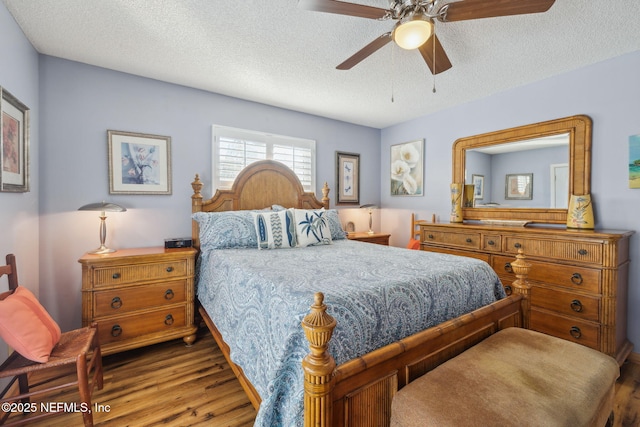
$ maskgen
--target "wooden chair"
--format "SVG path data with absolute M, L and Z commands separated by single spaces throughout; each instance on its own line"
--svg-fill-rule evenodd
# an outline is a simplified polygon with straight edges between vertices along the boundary
M 0 416 L 0 424 L 10 421 L 7 425 L 19 425 L 60 413 L 37 405 L 29 405 L 31 396 L 43 395 L 48 392 L 55 391 L 77 386 L 81 400 L 76 405 L 71 404 L 67 407 L 81 412 L 85 426 L 93 426 L 91 399 L 94 388 L 102 389 L 103 383 L 103 378 L 101 352 L 98 337 L 97 323 L 91 326 L 62 333 L 60 340 L 51 353 L 48 362 L 42 363 L 32 361 L 13 351 L 9 356 L 0 366 L 0 378 L 13 378 L 0 394 L 0 402 L 21 403 L 15 407 L 20 408 L 37 409 L 33 411 L 25 411 L 23 416 L 14 416 L 9 419 L 10 411 L 1 411 Z M 29 388 L 29 376 L 33 373 L 45 370 L 57 370 L 68 365 L 76 365 L 77 380 L 64 384 L 57 384 L 58 376 L 54 375 L 51 379 L 39 384 L 32 385 L 33 391 Z M 0 300 L 4 300 L 15 291 L 18 286 L 18 282 L 15 257 L 12 253 L 6 256 L 6 265 L 0 267 L 0 277 L 7 274 L 10 291 L 0 294 Z M 19 394 L 15 394 L 17 388 L 13 386 L 17 378 Z M 26 412 L 34 412 L 33 416 L 26 416 Z M 93 376 L 89 382 L 93 370 Z

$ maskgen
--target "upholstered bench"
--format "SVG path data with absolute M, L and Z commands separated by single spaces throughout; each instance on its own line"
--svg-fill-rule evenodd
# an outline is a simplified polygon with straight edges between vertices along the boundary
M 612 357 L 578 344 L 522 328 L 508 328 L 498 332 L 415 380 L 397 392 L 392 403 L 391 427 L 421 426 L 453 427 L 478 426 L 600 426 L 604 426 L 612 413 L 615 383 L 619 375 L 619 366 Z

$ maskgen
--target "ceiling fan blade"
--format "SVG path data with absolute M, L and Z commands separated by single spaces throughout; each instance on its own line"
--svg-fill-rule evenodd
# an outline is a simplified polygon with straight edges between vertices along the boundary
M 387 16 L 388 10 L 380 8 L 358 4 L 332 0 L 299 0 L 298 6 L 303 9 L 315 11 L 339 14 L 372 19 L 380 19 Z
M 442 7 L 447 7 L 446 15 L 443 21 L 449 22 L 485 18 L 525 14 L 540 13 L 545 12 L 554 4 L 555 0 L 466 0 L 451 3 Z
M 384 46 L 392 40 L 391 31 L 380 36 L 350 57 L 342 63 L 335 68 L 342 70 L 346 70 L 350 69 L 375 52 Z
M 434 33 L 423 45 L 418 48 L 423 58 L 434 75 L 445 71 L 452 67 L 451 63 L 436 35 Z M 435 44 L 435 70 L 434 67 L 434 42 Z

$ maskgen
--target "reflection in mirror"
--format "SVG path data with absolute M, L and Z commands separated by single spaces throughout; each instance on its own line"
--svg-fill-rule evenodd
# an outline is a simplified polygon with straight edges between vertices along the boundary
M 461 138 L 453 143 L 453 168 L 452 183 L 474 185 L 475 200 L 471 206 L 463 206 L 463 220 L 518 221 L 564 224 L 567 219 L 569 195 L 585 195 L 590 193 L 591 157 L 591 119 L 583 114 Z M 529 188 L 517 188 L 508 196 L 507 176 L 517 176 L 527 175 L 532 177 Z
M 510 207 L 529 208 L 567 208 L 569 192 L 568 181 L 569 147 L 569 132 L 561 134 L 470 149 L 466 149 L 466 161 L 465 182 L 469 184 L 483 185 L 483 188 L 476 188 L 474 206 Z M 523 188 L 521 194 L 509 196 L 507 175 L 530 176 L 532 180 L 527 191 Z M 472 178 L 475 176 L 485 176 L 482 184 Z

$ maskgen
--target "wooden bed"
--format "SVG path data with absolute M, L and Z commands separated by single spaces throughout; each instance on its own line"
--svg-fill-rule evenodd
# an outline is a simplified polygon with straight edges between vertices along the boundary
M 512 264 L 519 279 L 513 284 L 514 294 L 477 310 L 428 329 L 337 366 L 326 349 L 336 322 L 327 314 L 321 292 L 309 297 L 311 308 L 309 314 L 301 324 L 310 343 L 310 352 L 302 363 L 305 380 L 304 408 L 305 426 L 389 426 L 391 401 L 397 390 L 421 375 L 501 329 L 513 326 L 526 327 L 528 314 L 528 287 L 525 280 L 528 266 L 521 253 Z M 193 183 L 192 212 L 214 212 L 236 210 L 264 209 L 275 204 L 306 209 L 329 208 L 329 188 L 325 182 L 321 201 L 312 193 L 305 193 L 298 179 L 292 171 L 281 163 L 272 161 L 262 161 L 251 164 L 241 172 L 230 190 L 218 190 L 211 199 L 204 200 L 201 192 L 203 185 L 197 174 Z M 255 408 L 259 408 L 261 397 L 244 375 L 242 369 L 231 361 L 228 347 L 207 312 L 201 306 L 200 313 Z M 192 236 L 195 246 L 199 248 L 199 230 L 197 221 L 192 221 Z

